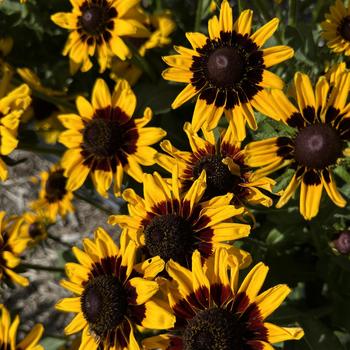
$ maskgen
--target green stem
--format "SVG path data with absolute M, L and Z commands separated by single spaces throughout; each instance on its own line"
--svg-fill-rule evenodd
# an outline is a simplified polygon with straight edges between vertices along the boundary
M 60 239 L 56 237 L 51 234 L 48 234 L 48 238 L 66 247 L 71 248 L 74 246 L 70 244 L 66 242 L 65 242 Z
M 25 268 L 28 269 L 32 269 L 41 271 L 56 272 L 65 273 L 64 268 L 60 267 L 55 267 L 39 265 L 37 264 L 21 263 L 21 265 L 20 266 Z
M 163 8 L 162 4 L 162 0 L 156 0 L 156 10 L 157 12 L 161 12 Z
M 294 26 L 296 25 L 297 11 L 297 4 L 296 0 L 289 0 L 288 15 L 288 23 L 290 26 Z
M 203 2 L 203 0 L 197 0 L 197 6 L 195 20 L 194 31 L 196 32 L 200 31 L 200 27 L 202 18 Z
M 104 212 L 109 215 L 111 215 L 116 214 L 110 210 L 111 209 L 106 208 L 102 205 L 93 200 L 92 200 L 84 195 L 80 193 L 76 192 L 75 191 L 74 195 L 76 198 L 86 202 L 90 204 Z
M 242 2 L 242 0 L 238 0 L 238 12 L 241 13 L 243 9 Z

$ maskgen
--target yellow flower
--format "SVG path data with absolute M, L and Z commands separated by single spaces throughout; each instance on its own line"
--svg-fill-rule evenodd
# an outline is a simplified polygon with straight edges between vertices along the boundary
M 45 211 L 38 211 L 37 213 L 27 212 L 21 215 L 23 221 L 20 227 L 20 235 L 21 237 L 29 240 L 29 245 L 34 245 L 46 239 L 48 234 L 47 230 L 48 226 L 52 221 L 47 217 Z
M 52 167 L 49 171 L 44 171 L 40 173 L 41 183 L 41 188 L 39 194 L 39 198 L 31 203 L 30 206 L 33 210 L 39 210 L 46 213 L 47 217 L 52 221 L 55 222 L 58 215 L 65 217 L 67 213 L 75 211 L 72 202 L 74 195 L 67 187 L 67 179 L 64 174 L 65 168 L 57 164 Z
M 0 320 L 0 349 L 9 350 L 17 350 L 21 349 L 26 350 L 45 350 L 41 345 L 37 345 L 44 331 L 44 327 L 40 324 L 35 325 L 29 333 L 17 344 L 17 333 L 18 327 L 20 323 L 20 319 L 18 315 L 15 318 L 11 324 L 11 316 L 8 311 L 4 305 L 0 304 L 1 315 Z
M 350 7 L 346 8 L 341 0 L 336 0 L 335 4 L 330 7 L 330 13 L 325 14 L 326 20 L 321 23 L 321 26 L 323 30 L 321 34 L 322 36 L 327 42 L 328 47 L 334 52 L 338 54 L 344 53 L 346 56 L 350 56 Z
M 184 194 L 179 191 L 180 184 L 176 167 L 174 167 L 172 181 L 170 187 L 158 173 L 144 175 L 143 181 L 144 199 L 137 195 L 132 188 L 124 191 L 123 197 L 128 203 L 129 215 L 115 215 L 110 217 L 108 222 L 113 225 L 118 224 L 123 228 L 128 229 L 128 234 L 146 253 L 146 259 L 158 255 L 166 261 L 172 259 L 186 266 L 190 263 L 193 250 L 198 249 L 204 258 L 210 256 L 215 248 L 219 246 L 225 247 L 236 254 L 242 266 L 248 266 L 251 260 L 249 254 L 227 243 L 250 235 L 250 225 L 232 222 L 233 217 L 243 214 L 244 208 L 236 208 L 231 204 L 232 194 L 217 196 L 205 202 L 200 202 L 206 189 L 205 170 Z
M 185 268 L 173 260 L 168 262 L 166 269 L 172 281 L 165 284 L 170 305 L 176 318 L 175 328 L 170 332 L 143 340 L 143 347 L 148 350 L 155 349 L 195 350 L 202 349 L 226 349 L 273 350 L 272 344 L 303 337 L 304 333 L 301 328 L 285 328 L 263 321 L 278 308 L 291 291 L 287 286 L 281 284 L 273 287 L 259 294 L 261 288 L 268 272 L 268 267 L 261 263 L 252 268 L 241 284 L 238 286 L 239 270 L 232 255 L 231 257 L 225 249 L 218 249 L 203 265 L 201 256 L 198 251 L 194 252 L 192 258 L 192 271 Z
M 213 131 L 204 132 L 204 139 L 200 137 L 194 132 L 190 123 L 185 123 L 184 128 L 190 144 L 191 152 L 178 150 L 168 139 L 161 142 L 161 147 L 168 155 L 159 153 L 157 156 L 157 163 L 171 173 L 176 163 L 179 170 L 179 178 L 183 185 L 184 189 L 188 189 L 199 176 L 203 168 L 206 172 L 206 190 L 203 198 L 210 199 L 219 195 L 224 195 L 228 193 L 233 193 L 232 204 L 240 206 L 261 204 L 265 206 L 272 206 L 272 199 L 259 190 L 262 189 L 271 193 L 275 181 L 266 177 L 256 180 L 253 179 L 252 169 L 245 162 L 245 157 L 244 150 L 241 149 L 241 143 L 235 139 L 231 126 L 227 129 L 222 131 L 220 137 L 216 140 Z
M 12 217 L 5 219 L 6 212 L 2 211 L 0 213 L 0 282 L 5 279 L 9 279 L 18 284 L 26 287 L 29 283 L 28 279 L 20 275 L 12 270 L 19 265 L 20 261 L 19 255 L 25 250 L 28 244 L 29 239 L 24 238 L 20 237 L 19 230 L 22 220 L 21 218 Z M 1 331 L 0 334 L 1 337 Z
M 67 188 L 72 191 L 81 187 L 90 172 L 96 191 L 101 195 L 106 197 L 109 189 L 114 179 L 114 195 L 120 195 L 124 171 L 138 182 L 142 182 L 143 173 L 140 164 L 148 166 L 155 163 L 156 150 L 149 147 L 164 137 L 166 133 L 160 128 L 144 126 L 152 120 L 152 111 L 147 107 L 142 118 L 132 118 L 136 105 L 136 97 L 129 85 L 124 79 L 118 81 L 113 92 L 112 97 L 106 84 L 102 79 L 97 79 L 92 94 L 92 104 L 82 97 L 78 97 L 76 103 L 79 114 L 68 114 L 59 116 L 60 120 L 68 130 L 63 132 L 60 136 L 59 141 L 69 148 L 63 156 L 62 165 L 66 169 L 65 173 L 68 178 Z
M 4 75 L 0 83 L 0 181 L 6 180 L 8 173 L 5 162 L 1 158 L 1 156 L 7 156 L 16 148 L 18 143 L 17 136 L 17 131 L 21 116 L 30 103 L 31 100 L 30 95 L 30 90 L 27 84 L 23 84 L 10 92 L 6 96 L 10 78 L 12 74 L 10 70 L 5 66 Z
M 272 90 L 269 101 L 270 107 L 266 109 L 266 114 L 280 119 L 284 123 L 292 128 L 293 132 L 291 136 L 280 136 L 250 143 L 246 146 L 247 164 L 253 167 L 261 167 L 255 173 L 257 177 L 266 175 L 284 167 L 294 169 L 295 173 L 287 187 L 283 192 L 276 206 L 279 208 L 286 204 L 295 192 L 301 184 L 300 199 L 300 212 L 308 221 L 318 214 L 323 187 L 332 201 L 339 207 L 345 207 L 346 201 L 338 191 L 331 171 L 343 157 L 350 155 L 350 148 L 345 147 L 350 138 L 350 125 L 348 116 L 350 104 L 346 102 L 350 86 L 350 73 L 344 73 L 331 86 L 325 77 L 320 77 L 314 91 L 308 76 L 299 72 L 294 76 L 294 82 L 297 98 L 298 107 L 294 106 L 280 90 Z
M 232 10 L 227 0 L 221 3 L 220 17 L 214 16 L 208 23 L 209 37 L 199 33 L 186 33 L 186 37 L 190 42 L 192 49 L 179 46 L 174 47 L 178 54 L 164 57 L 164 61 L 171 67 L 162 72 L 164 79 L 188 84 L 172 103 L 172 108 L 177 108 L 190 99 L 197 96 L 196 104 L 192 121 L 194 131 L 198 131 L 202 127 L 210 130 L 216 127 L 224 112 L 239 140 L 243 140 L 245 136 L 245 121 L 254 131 L 257 127 L 253 107 L 259 111 L 263 110 L 267 95 L 265 88 L 271 88 L 282 89 L 284 84 L 279 77 L 266 69 L 293 56 L 293 50 L 287 46 L 278 46 L 262 49 L 263 44 L 273 35 L 278 26 L 279 21 L 276 17 L 252 34 L 251 33 L 253 10 L 246 10 L 242 12 L 237 20 L 233 23 Z
M 165 303 L 154 297 L 159 289 L 158 283 L 151 280 L 164 268 L 164 263 L 158 256 L 141 264 L 135 264 L 136 246 L 132 241 L 127 244 L 126 235 L 122 235 L 119 249 L 115 244 L 110 236 L 102 228 L 98 228 L 95 233 L 95 240 L 83 239 L 84 251 L 74 246 L 73 252 L 79 263 L 66 263 L 66 272 L 69 279 L 61 282 L 62 286 L 75 294 L 73 298 L 66 298 L 59 301 L 56 306 L 58 310 L 77 313 L 71 322 L 64 330 L 67 335 L 83 331 L 79 350 L 116 349 L 140 350 L 134 334 L 137 325 L 153 329 L 164 329 L 171 328 L 174 324 L 174 317 Z
M 88 71 L 92 66 L 89 56 L 97 55 L 101 73 L 106 69 L 108 58 L 113 54 L 124 60 L 131 57 L 131 52 L 121 37 L 127 36 L 144 37 L 149 35 L 147 29 L 139 22 L 135 18 L 127 16 L 128 11 L 139 4 L 140 0 L 107 0 L 103 1 L 95 0 L 71 0 L 73 7 L 72 12 L 68 13 L 59 12 L 50 17 L 53 22 L 63 28 L 70 30 L 70 33 L 67 42 L 63 51 L 63 55 L 69 55 L 71 73 L 73 74 L 79 69 L 84 72 Z
M 136 9 L 141 12 L 142 23 L 150 30 L 150 36 L 147 38 L 130 38 L 130 41 L 138 48 L 138 52 L 143 58 L 148 50 L 159 47 L 163 47 L 170 44 L 172 39 L 168 38 L 175 29 L 175 23 L 172 19 L 169 11 L 152 15 L 146 15 L 142 9 Z M 127 80 L 132 87 L 135 84 L 141 76 L 143 72 L 141 68 L 140 68 L 129 60 L 123 61 L 117 58 L 113 58 L 111 64 L 111 72 L 110 77 L 116 81 L 121 78 Z

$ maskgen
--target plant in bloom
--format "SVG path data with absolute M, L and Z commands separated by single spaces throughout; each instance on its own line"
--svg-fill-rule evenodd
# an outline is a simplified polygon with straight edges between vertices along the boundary
M 335 4 L 329 8 L 330 13 L 325 14 L 326 20 L 321 23 L 321 26 L 323 30 L 321 34 L 322 36 L 327 42 L 328 47 L 334 52 L 338 54 L 344 54 L 349 57 L 350 53 L 350 18 L 349 14 L 350 7 L 345 7 L 344 3 L 340 0 L 336 0 Z
M 260 292 L 268 271 L 268 267 L 261 263 L 254 266 L 239 286 L 239 269 L 233 257 L 225 249 L 217 249 L 213 255 L 203 265 L 199 251 L 194 252 L 192 258 L 192 267 L 190 271 L 171 259 L 165 268 L 172 279 L 165 284 L 170 305 L 176 319 L 175 327 L 170 332 L 143 340 L 144 349 L 185 350 L 237 349 L 254 350 L 268 350 L 273 349 L 272 344 L 293 339 L 298 340 L 304 335 L 303 331 L 300 327 L 290 328 L 281 327 L 264 321 L 281 305 L 290 292 L 288 286 L 281 284 L 273 287 L 261 293 Z
M 242 267 L 249 265 L 251 259 L 249 254 L 227 243 L 250 235 L 250 225 L 232 222 L 234 217 L 240 215 L 244 212 L 244 208 L 236 208 L 231 204 L 232 194 L 217 196 L 207 201 L 201 201 L 206 189 L 205 170 L 186 192 L 180 192 L 180 182 L 178 178 L 178 171 L 174 167 L 171 186 L 157 173 L 143 175 L 143 190 L 144 198 L 137 195 L 133 189 L 124 190 L 123 197 L 128 203 L 129 215 L 111 215 L 108 222 L 113 225 L 118 224 L 123 228 L 127 229 L 130 237 L 143 249 L 146 259 L 159 255 L 165 261 L 172 259 L 186 266 L 190 266 L 192 253 L 195 249 L 199 250 L 203 257 L 209 257 L 217 246 L 224 247 L 235 253 Z
M 0 320 L 0 349 L 9 350 L 44 350 L 43 346 L 38 344 L 41 338 L 44 331 L 44 327 L 40 324 L 35 325 L 27 335 L 19 342 L 17 342 L 17 333 L 18 327 L 20 323 L 20 319 L 17 314 L 15 318 L 11 323 L 11 318 L 9 312 L 4 305 L 0 304 L 0 309 L 1 313 Z
M 28 85 L 24 84 L 7 93 L 9 86 L 9 82 L 12 74 L 6 65 L 4 68 L 4 75 L 0 83 L 0 180 L 3 181 L 7 179 L 8 175 L 7 166 L 2 158 L 10 154 L 18 145 L 17 135 L 17 131 L 21 116 L 30 103 L 31 100 L 30 95 L 30 90 Z
M 41 172 L 40 176 L 41 180 L 41 187 L 38 199 L 30 203 L 31 208 L 36 211 L 41 211 L 46 213 L 47 218 L 54 222 L 56 221 L 58 215 L 65 217 L 70 212 L 74 212 L 74 207 L 72 203 L 74 196 L 72 192 L 67 187 L 67 178 L 64 174 L 66 169 L 59 164 L 52 166 L 50 170 Z
M 5 218 L 6 212 L 0 210 L 0 282 L 5 281 L 11 281 L 22 286 L 28 286 L 29 282 L 28 279 L 18 274 L 14 270 L 21 262 L 20 256 L 27 247 L 29 239 L 21 237 L 19 230 L 22 220 L 14 217 Z
M 149 107 L 145 109 L 143 117 L 139 118 L 132 118 L 136 105 L 136 97 L 126 80 L 120 80 L 116 83 L 112 96 L 106 84 L 102 79 L 98 79 L 94 86 L 92 94 L 92 104 L 80 96 L 76 99 L 76 103 L 79 114 L 67 114 L 59 116 L 60 120 L 68 130 L 63 132 L 60 136 L 59 141 L 69 148 L 62 158 L 62 166 L 66 169 L 64 174 L 68 177 L 67 188 L 72 191 L 76 190 L 83 184 L 89 173 L 98 193 L 105 197 L 114 179 L 114 195 L 120 195 L 124 171 L 138 182 L 142 182 L 143 172 L 139 164 L 149 166 L 155 163 L 156 150 L 150 147 L 166 135 L 165 131 L 156 127 L 143 127 L 151 121 L 153 114 Z
M 293 49 L 284 45 L 261 49 L 265 42 L 271 37 L 278 27 L 279 20 L 275 18 L 251 35 L 251 30 L 253 11 L 249 10 L 243 11 L 235 22 L 233 21 L 232 10 L 227 0 L 223 0 L 221 6 L 219 19 L 215 15 L 208 23 L 209 37 L 200 33 L 185 33 L 193 49 L 176 46 L 177 55 L 167 56 L 163 59 L 170 67 L 163 72 L 164 79 L 188 84 L 177 97 L 172 104 L 172 108 L 177 108 L 195 96 L 197 97 L 192 123 L 194 131 L 198 131 L 202 127 L 210 130 L 216 127 L 223 113 L 225 114 L 239 140 L 243 140 L 245 136 L 245 122 L 255 131 L 257 128 L 253 107 L 263 113 L 267 96 L 265 88 L 283 89 L 283 81 L 276 75 L 267 69 L 293 56 Z
M 350 74 L 346 72 L 331 86 L 325 77 L 320 77 L 314 91 L 308 75 L 297 72 L 294 79 L 298 108 L 291 103 L 283 92 L 276 90 L 272 90 L 270 100 L 270 114 L 293 129 L 290 136 L 280 136 L 250 143 L 246 147 L 248 165 L 259 168 L 255 173 L 256 177 L 263 176 L 287 166 L 295 170 L 294 174 L 288 185 L 283 192 L 276 206 L 279 208 L 286 204 L 295 192 L 298 186 L 301 185 L 299 209 L 304 218 L 309 220 L 316 216 L 318 212 L 323 188 L 334 203 L 340 207 L 344 207 L 346 202 L 338 190 L 331 171 L 342 159 L 350 154 L 350 149 L 346 147 L 350 137 L 350 122 L 347 116 L 350 105 L 347 101 L 348 93 L 350 86 Z
M 127 16 L 127 13 L 138 4 L 140 0 L 133 1 L 127 0 L 122 0 L 118 1 L 112 0 L 71 0 L 73 7 L 72 12 L 66 13 L 62 11 L 51 16 L 52 21 L 59 26 L 69 30 L 70 32 L 67 42 L 63 51 L 63 55 L 69 55 L 70 61 L 70 70 L 73 75 L 79 68 L 83 72 L 90 70 L 92 66 L 90 56 L 97 54 L 101 74 L 106 69 L 109 57 L 113 54 L 123 60 L 131 56 L 131 51 L 121 37 L 128 36 L 145 37 L 149 36 L 148 30 L 139 22 L 135 18 Z
M 97 228 L 94 240 L 83 239 L 84 250 L 74 247 L 73 252 L 79 263 L 66 263 L 66 272 L 69 280 L 60 281 L 63 287 L 74 293 L 74 297 L 61 299 L 56 306 L 58 310 L 77 313 L 65 330 L 67 335 L 83 331 L 80 350 L 113 349 L 121 349 L 136 350 L 140 349 L 135 337 L 136 325 L 153 329 L 168 329 L 174 325 L 174 317 L 165 303 L 155 297 L 159 289 L 158 283 L 152 280 L 164 267 L 164 262 L 158 257 L 149 260 L 145 263 L 135 264 L 137 250 L 134 242 L 128 242 L 128 235 L 122 234 L 119 249 L 108 233 L 101 228 Z
M 240 206 L 261 204 L 268 207 L 272 205 L 272 199 L 265 194 L 260 189 L 271 192 L 275 181 L 266 177 L 261 178 L 257 180 L 253 179 L 252 169 L 246 165 L 244 151 L 241 147 L 241 142 L 236 140 L 231 126 L 221 131 L 220 136 L 216 139 L 213 131 L 204 131 L 204 138 L 200 137 L 193 129 L 190 123 L 186 122 L 184 126 L 184 130 L 188 138 L 191 149 L 191 152 L 179 150 L 171 144 L 170 140 L 165 140 L 160 143 L 161 148 L 168 154 L 157 154 L 157 163 L 172 174 L 175 162 L 180 170 L 178 175 L 184 189 L 188 189 L 200 175 L 203 169 L 206 171 L 206 189 L 203 199 L 210 199 L 219 195 L 224 195 L 228 193 L 233 193 L 232 204 Z
M 20 229 L 20 236 L 24 238 L 29 240 L 29 245 L 35 245 L 47 238 L 48 234 L 47 230 L 49 225 L 52 224 L 52 220 L 47 217 L 45 211 L 40 211 L 36 212 L 26 212 L 20 216 L 23 220 Z

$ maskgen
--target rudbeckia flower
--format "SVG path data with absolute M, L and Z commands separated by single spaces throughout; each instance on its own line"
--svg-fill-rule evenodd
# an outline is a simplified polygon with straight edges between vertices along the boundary
M 321 34 L 322 36 L 327 42 L 328 47 L 334 52 L 339 54 L 343 53 L 348 57 L 350 54 L 350 8 L 348 7 L 346 8 L 342 0 L 336 0 L 335 4 L 330 7 L 330 13 L 325 14 L 326 20 L 321 23 L 321 26 L 323 30 Z
M 0 304 L 0 309 L 1 313 L 0 320 L 0 349 L 9 350 L 44 350 L 43 346 L 38 344 L 43 333 L 45 328 L 40 324 L 35 325 L 29 333 L 19 342 L 17 342 L 17 333 L 18 327 L 20 323 L 20 319 L 18 315 L 15 318 L 12 323 L 9 311 L 5 307 L 4 305 Z
M 253 267 L 239 287 L 238 282 L 239 270 L 232 257 L 223 249 L 218 249 L 203 265 L 199 251 L 194 252 L 192 258 L 192 269 L 188 270 L 176 262 L 171 260 L 167 264 L 166 270 L 173 280 L 167 283 L 166 288 L 170 305 L 176 318 L 175 328 L 170 332 L 143 340 L 144 349 L 180 350 L 219 349 L 270 350 L 274 349 L 272 344 L 293 339 L 298 340 L 304 335 L 303 330 L 297 327 L 293 328 L 280 327 L 264 321 L 281 305 L 291 290 L 285 285 L 277 285 L 259 294 L 261 288 L 267 275 L 268 269 L 262 262 Z
M 52 21 L 60 27 L 70 30 L 70 33 L 67 42 L 63 51 L 63 55 L 69 55 L 71 73 L 73 74 L 80 68 L 82 72 L 86 72 L 92 67 L 92 63 L 89 57 L 97 54 L 101 73 L 106 69 L 108 58 L 113 54 L 123 60 L 131 56 L 131 52 L 121 37 L 128 36 L 144 37 L 149 35 L 147 29 L 139 22 L 135 18 L 126 16 L 129 10 L 138 5 L 141 0 L 121 0 L 117 1 L 113 0 L 71 0 L 73 7 L 72 12 L 68 13 L 59 12 L 51 16 Z
M 144 126 L 150 122 L 153 115 L 150 109 L 146 107 L 143 118 L 132 118 L 136 105 L 136 98 L 128 83 L 124 80 L 119 80 L 115 87 L 112 97 L 106 84 L 102 79 L 97 79 L 92 94 L 92 104 L 82 97 L 78 97 L 76 103 L 79 114 L 68 114 L 59 116 L 60 120 L 68 130 L 61 134 L 59 141 L 69 148 L 63 156 L 62 165 L 66 169 L 65 174 L 68 178 L 67 188 L 72 191 L 82 186 L 86 178 L 90 173 L 96 189 L 99 194 L 105 197 L 114 179 L 114 195 L 120 195 L 124 171 L 138 182 L 142 182 L 143 172 L 139 164 L 150 166 L 155 163 L 156 150 L 149 147 L 164 137 L 166 133 L 160 128 Z
M 39 211 L 37 212 L 26 212 L 20 216 L 23 220 L 23 221 L 20 227 L 20 235 L 21 237 L 29 240 L 29 245 L 34 245 L 46 239 L 48 234 L 47 229 L 52 222 L 46 215 L 46 211 Z
M 242 266 L 248 266 L 251 260 L 249 254 L 227 243 L 250 235 L 250 225 L 233 222 L 234 217 L 240 215 L 244 212 L 244 208 L 236 208 L 231 204 L 232 194 L 217 196 L 206 202 L 201 201 L 206 188 L 205 171 L 203 171 L 199 177 L 192 185 L 187 192 L 180 192 L 180 184 L 176 167 L 173 170 L 172 182 L 170 187 L 158 173 L 144 175 L 143 181 L 144 187 L 144 198 L 137 195 L 132 188 L 124 191 L 123 197 L 128 203 L 129 215 L 115 215 L 110 217 L 108 222 L 113 225 L 118 224 L 123 228 L 127 229 L 130 236 L 145 253 L 146 259 L 158 255 L 165 261 L 172 259 L 186 266 L 190 264 L 193 251 L 198 248 L 204 258 L 210 256 L 217 246 L 225 247 L 236 254 Z
M 56 308 L 61 311 L 77 313 L 65 330 L 67 335 L 83 331 L 80 350 L 94 350 L 98 349 L 111 350 L 118 349 L 139 350 L 140 348 L 135 338 L 136 325 L 153 329 L 168 329 L 174 325 L 174 317 L 165 303 L 153 296 L 160 290 L 157 282 L 151 280 L 164 268 L 164 263 L 158 256 L 144 263 L 135 265 L 136 247 L 133 241 L 127 243 L 126 235 L 122 235 L 119 249 L 110 237 L 101 227 L 95 231 L 95 240 L 83 239 L 84 250 L 74 247 L 73 252 L 79 263 L 66 263 L 66 272 L 69 279 L 61 282 L 62 286 L 75 294 L 73 298 L 64 298 L 57 303 Z
M 187 135 L 192 152 L 178 150 L 168 139 L 161 142 L 161 148 L 169 155 L 158 153 L 157 158 L 157 163 L 171 173 L 176 163 L 179 170 L 179 177 L 184 189 L 188 189 L 200 175 L 203 169 L 206 171 L 206 190 L 203 198 L 208 199 L 229 193 L 233 193 L 232 204 L 240 206 L 261 204 L 265 206 L 272 206 L 272 199 L 262 192 L 260 189 L 271 192 L 275 181 L 266 177 L 256 180 L 253 179 L 252 169 L 246 165 L 244 151 L 241 147 L 241 143 L 235 139 L 231 126 L 221 132 L 220 137 L 216 140 L 213 131 L 204 132 L 204 138 L 199 137 L 194 131 L 190 123 L 185 123 L 184 130 Z
M 21 218 L 12 217 L 5 219 L 6 212 L 2 211 L 0 213 L 0 282 L 5 279 L 9 279 L 14 282 L 22 286 L 27 286 L 29 283 L 28 279 L 20 275 L 13 270 L 15 268 L 20 264 L 20 260 L 19 256 L 26 248 L 28 244 L 29 239 L 21 237 L 19 231 L 20 226 L 22 222 Z
M 325 77 L 320 77 L 314 91 L 309 76 L 297 72 L 294 78 L 298 107 L 294 106 L 280 90 L 272 90 L 270 98 L 270 108 L 265 109 L 268 115 L 278 118 L 292 129 L 291 135 L 280 136 L 250 143 L 246 147 L 247 161 L 250 166 L 259 168 L 255 173 L 256 177 L 264 176 L 284 167 L 288 167 L 295 170 L 293 177 L 281 196 L 276 206 L 279 208 L 286 204 L 300 185 L 300 211 L 304 218 L 310 220 L 318 214 L 323 187 L 332 201 L 339 207 L 344 207 L 346 202 L 339 192 L 333 177 L 332 170 L 343 157 L 350 155 L 350 150 L 346 145 L 350 138 L 350 123 L 349 114 L 350 104 L 346 102 L 350 86 L 350 73 L 345 73 L 331 86 Z
M 187 33 L 186 36 L 193 48 L 189 49 L 179 46 L 174 47 L 178 54 L 164 57 L 164 61 L 171 67 L 163 72 L 164 79 L 188 84 L 177 97 L 172 104 L 172 108 L 177 108 L 193 97 L 197 97 L 192 123 L 195 132 L 202 127 L 210 130 L 216 127 L 224 112 L 239 140 L 243 140 L 245 136 L 245 123 L 255 130 L 257 126 L 253 111 L 253 107 L 260 112 L 267 98 L 265 88 L 283 89 L 283 81 L 276 75 L 268 70 L 268 68 L 293 56 L 293 50 L 287 46 L 277 46 L 261 49 L 265 42 L 271 37 L 278 27 L 279 21 L 276 17 L 252 34 L 251 29 L 253 12 L 249 10 L 243 11 L 235 22 L 233 21 L 232 10 L 227 0 L 223 0 L 221 6 L 220 17 L 214 16 L 208 23 L 209 37 L 200 33 Z
M 8 171 L 5 163 L 1 158 L 1 156 L 7 156 L 18 146 L 17 131 L 21 116 L 30 103 L 31 100 L 30 95 L 30 90 L 28 85 L 24 84 L 7 93 L 9 78 L 12 74 L 6 66 L 5 68 L 4 75 L 0 83 L 0 180 L 5 181 L 8 175 Z
M 39 194 L 39 198 L 30 204 L 31 208 L 36 211 L 38 210 L 46 212 L 47 216 L 51 221 L 55 222 L 58 215 L 65 217 L 67 213 L 75 211 L 72 203 L 73 197 L 73 192 L 67 189 L 67 178 L 64 174 L 65 168 L 56 163 L 49 171 L 44 171 L 40 173 L 41 183 L 41 188 Z

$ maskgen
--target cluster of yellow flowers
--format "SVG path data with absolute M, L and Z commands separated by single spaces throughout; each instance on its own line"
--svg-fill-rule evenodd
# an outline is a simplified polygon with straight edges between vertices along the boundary
M 36 124 L 49 143 L 58 141 L 67 148 L 59 163 L 40 175 L 41 187 L 39 198 L 30 204 L 32 210 L 19 217 L 5 218 L 5 212 L 0 212 L 0 279 L 26 286 L 30 282 L 15 271 L 25 248 L 47 238 L 47 227 L 73 210 L 74 192 L 83 186 L 89 175 L 96 191 L 103 197 L 120 196 L 127 202 L 128 214 L 110 215 L 108 223 L 122 228 L 118 245 L 101 226 L 96 229 L 94 239 L 83 238 L 83 249 L 74 246 L 73 251 L 78 263 L 66 263 L 67 279 L 60 284 L 75 295 L 58 301 L 56 309 L 77 314 L 65 329 L 67 335 L 83 331 L 79 349 L 165 349 L 170 350 L 233 349 L 268 350 L 273 348 L 271 344 L 303 337 L 303 330 L 298 327 L 281 327 L 264 321 L 281 305 L 291 290 L 283 283 L 260 292 L 269 269 L 262 263 L 256 264 L 239 284 L 239 270 L 248 267 L 252 260 L 250 254 L 234 245 L 234 241 L 248 236 L 256 221 L 250 207 L 258 205 L 270 207 L 277 196 L 277 209 L 286 204 L 300 186 L 300 213 L 308 221 L 318 214 L 323 188 L 337 206 L 344 207 L 346 202 L 338 190 L 333 177 L 333 170 L 350 152 L 347 143 L 350 137 L 350 105 L 347 100 L 350 83 L 350 75 L 344 64 L 334 66 L 312 86 L 310 78 L 301 72 L 295 73 L 291 97 L 283 93 L 284 81 L 268 69 L 292 57 L 294 53 L 292 48 L 282 45 L 262 48 L 278 27 L 279 21 L 276 17 L 252 33 L 252 10 L 244 10 L 235 21 L 229 1 L 222 0 L 219 16 L 214 15 L 208 22 L 208 35 L 195 32 L 185 33 L 191 47 L 174 46 L 175 54 L 162 58 L 169 67 L 163 71 L 163 79 L 187 84 L 171 105 L 175 109 L 195 98 L 193 120 L 183 126 L 190 148 L 181 151 L 165 138 L 167 132 L 161 128 L 147 125 L 153 121 L 153 111 L 147 107 L 141 116 L 135 116 L 137 100 L 132 88 L 143 72 L 131 59 L 133 55 L 144 56 L 148 50 L 169 44 L 175 25 L 169 13 L 147 14 L 136 0 L 71 0 L 73 8 L 69 13 L 56 13 L 51 18 L 54 23 L 70 32 L 63 54 L 69 56 L 71 74 L 91 70 L 96 55 L 101 74 L 108 68 L 115 85 L 112 92 L 102 78 L 96 80 L 90 100 L 78 95 L 74 114 L 46 102 L 45 108 L 30 90 L 55 98 L 65 94 L 44 87 L 33 71 L 23 68 L 16 71 L 25 83 L 15 89 L 10 85 L 14 69 L 1 60 L 2 78 L 0 84 L 0 181 L 9 177 L 5 159 L 18 146 L 17 132 L 20 121 L 25 122 L 46 108 L 55 133 L 47 133 L 48 118 Z M 341 1 L 337 0 L 322 26 L 323 35 L 332 50 L 350 55 L 350 16 Z M 0 349 L 42 349 L 38 342 L 43 332 L 41 324 L 37 326 L 16 346 L 16 331 L 19 321 L 18 316 L 11 324 L 8 310 L 1 304 Z M 253 132 L 258 128 L 255 111 L 285 125 L 286 135 L 246 143 L 246 123 Z M 288 185 L 278 193 L 272 193 L 275 182 L 268 175 L 287 166 L 295 171 Z M 131 188 L 125 188 L 124 173 L 143 185 L 143 196 Z M 158 173 L 145 173 L 142 167 L 156 165 L 170 174 L 168 179 Z M 4 39 L 0 43 L 3 58 L 11 50 L 12 40 Z M 224 115 L 227 120 L 227 128 L 221 128 Z M 154 147 L 159 143 L 162 153 Z

